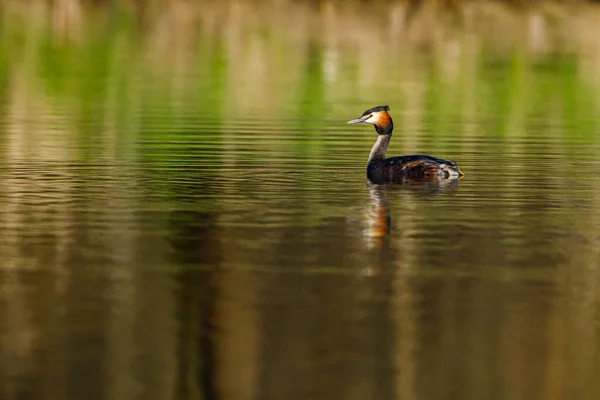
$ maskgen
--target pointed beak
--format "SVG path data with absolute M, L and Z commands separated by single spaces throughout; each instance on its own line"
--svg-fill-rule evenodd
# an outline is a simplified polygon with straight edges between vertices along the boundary
M 347 124 L 354 124 L 363 122 L 371 116 L 367 115 L 359 118 L 348 121 Z

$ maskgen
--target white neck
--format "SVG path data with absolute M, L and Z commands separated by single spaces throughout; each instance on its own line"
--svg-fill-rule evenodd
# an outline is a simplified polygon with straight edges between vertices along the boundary
M 378 134 L 378 137 L 369 155 L 368 164 L 385 160 L 386 155 L 386 151 L 392 135 L 391 134 L 383 135 Z

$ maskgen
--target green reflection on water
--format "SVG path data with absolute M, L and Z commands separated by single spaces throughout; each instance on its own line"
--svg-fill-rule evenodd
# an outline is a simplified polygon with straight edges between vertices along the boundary
M 117 8 L 109 10 L 82 10 L 81 23 L 57 33 L 48 14 L 24 24 L 3 24 L 3 36 L 15 39 L 4 41 L 1 69 L 8 83 L 10 98 L 27 93 L 26 109 L 32 120 L 42 110 L 69 118 L 83 137 L 93 136 L 108 125 L 118 131 L 113 140 L 136 137 L 134 132 L 144 132 L 145 138 L 169 140 L 184 129 L 199 127 L 193 133 L 207 138 L 211 143 L 223 134 L 223 122 L 257 121 L 257 129 L 268 126 L 277 118 L 284 118 L 314 137 L 321 137 L 323 125 L 328 123 L 340 130 L 346 129 L 338 124 L 374 104 L 390 103 L 400 130 L 427 143 L 441 140 L 441 152 L 456 152 L 466 135 L 466 127 L 456 131 L 453 120 L 488 120 L 486 135 L 531 135 L 530 124 L 538 120 L 550 120 L 558 127 L 595 119 L 597 83 L 582 66 L 590 54 L 569 51 L 570 46 L 552 51 L 533 53 L 520 46 L 499 54 L 485 44 L 494 38 L 475 41 L 464 33 L 439 44 L 439 54 L 410 53 L 411 44 L 389 41 L 374 44 L 381 52 L 347 49 L 353 42 L 344 36 L 345 31 L 328 32 L 338 40 L 332 44 L 329 36 L 306 37 L 302 43 L 286 31 L 276 34 L 277 24 L 249 23 L 231 34 L 232 27 L 226 24 L 204 27 L 210 21 L 171 30 L 167 17 L 163 28 L 138 22 L 135 14 Z M 327 140 L 308 141 L 303 135 L 293 142 L 293 152 L 300 155 L 315 151 L 322 153 L 328 144 Z M 569 130 L 565 136 L 593 137 L 595 123 L 586 123 L 576 130 Z M 342 134 L 336 137 L 337 147 L 358 138 L 354 135 Z M 271 152 L 280 148 L 274 139 L 264 145 Z M 408 111 L 415 124 L 404 123 Z M 363 134 L 363 142 L 366 146 L 372 138 Z M 278 54 L 288 51 L 289 59 Z

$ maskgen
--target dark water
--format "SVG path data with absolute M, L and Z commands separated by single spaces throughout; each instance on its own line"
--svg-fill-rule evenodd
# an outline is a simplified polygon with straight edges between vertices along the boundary
M 370 54 L 357 55 L 344 46 L 345 32 L 338 33 L 341 44 L 312 43 L 309 34 L 233 39 L 199 33 L 192 50 L 171 49 L 152 35 L 144 50 L 138 50 L 144 34 L 92 24 L 78 40 L 62 42 L 42 22 L 38 37 L 29 29 L 25 47 L 4 43 L 3 78 L 0 147 L 0 388 L 3 399 L 591 399 L 600 397 L 600 333 L 599 260 L 600 194 L 599 85 L 585 71 L 586 54 L 552 53 L 529 59 L 518 51 L 501 55 L 460 41 L 465 56 L 456 74 L 444 75 L 449 59 L 411 55 L 372 64 Z M 370 185 L 363 169 L 376 134 L 369 125 L 346 126 L 366 108 L 388 102 L 397 127 L 388 155 L 424 153 L 457 161 L 466 175 L 461 181 L 413 182 L 406 185 Z M 280 56 L 281 40 L 298 41 L 306 45 L 292 62 Z M 381 84 L 370 78 L 401 69 Z

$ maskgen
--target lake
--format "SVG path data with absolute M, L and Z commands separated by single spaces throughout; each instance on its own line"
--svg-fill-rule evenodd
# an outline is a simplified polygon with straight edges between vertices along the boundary
M 14 3 L 2 11 L 0 31 L 0 186 L 0 392 L 3 399 L 595 399 L 600 396 L 600 72 L 599 8 L 591 6 L 540 5 L 538 10 L 480 3 L 449 9 L 390 2 L 383 18 L 366 3 L 311 3 L 285 0 L 276 2 L 156 2 L 145 10 L 123 3 L 86 5 L 73 1 L 52 7 L 43 2 Z M 388 103 L 396 127 L 387 155 L 426 154 L 456 161 L 465 175 L 463 179 L 378 185 L 367 182 L 364 166 L 377 134 L 370 125 L 346 125 L 369 107 Z

